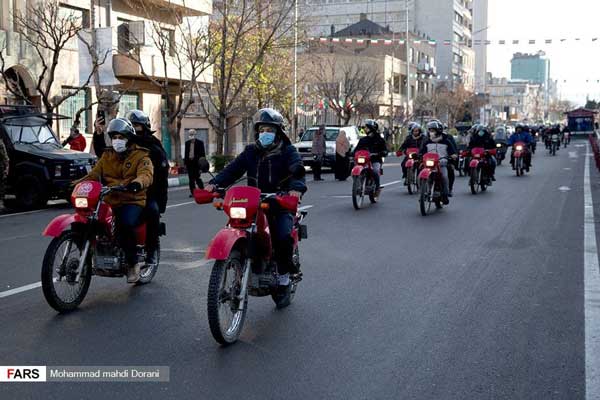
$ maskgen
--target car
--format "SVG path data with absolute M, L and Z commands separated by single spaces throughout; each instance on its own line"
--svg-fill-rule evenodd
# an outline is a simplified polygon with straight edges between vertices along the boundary
M 53 114 L 42 114 L 35 107 L 2 105 L 0 109 L 0 139 L 5 143 L 9 157 L 9 173 L 7 181 L 6 194 L 15 196 L 15 202 L 6 202 L 6 206 L 27 209 L 32 209 L 44 207 L 50 199 L 68 199 L 70 195 L 70 188 L 73 181 L 86 175 L 96 162 L 96 157 L 90 154 L 66 149 L 62 146 L 52 129 L 52 120 L 67 118 Z
M 336 144 L 336 140 L 340 131 L 344 131 L 350 143 L 350 151 L 353 151 L 357 144 L 360 138 L 360 134 L 358 128 L 355 126 L 338 127 L 334 126 L 325 126 L 326 150 L 326 154 L 323 163 L 323 167 L 333 168 L 335 164 Z M 302 158 L 304 165 L 310 166 L 314 160 L 312 152 L 312 142 L 314 133 L 318 130 L 318 127 L 312 127 L 306 130 L 298 142 L 294 144 Z

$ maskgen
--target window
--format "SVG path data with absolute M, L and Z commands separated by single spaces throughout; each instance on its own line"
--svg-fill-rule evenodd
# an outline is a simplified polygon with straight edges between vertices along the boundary
M 414 48 L 411 47 L 409 50 L 409 62 L 412 64 L 416 63 L 415 62 L 415 53 Z
M 118 44 L 118 51 L 121 53 L 127 53 L 133 48 L 133 44 L 131 42 L 130 38 L 129 21 L 119 19 L 119 24 L 117 28 Z
M 121 96 L 119 104 L 119 110 L 118 117 L 125 117 L 126 113 L 132 110 L 140 109 L 139 94 L 135 93 L 126 93 Z
M 89 106 L 90 104 L 90 95 L 89 88 L 78 91 L 75 95 L 70 97 L 60 105 L 58 113 L 71 118 L 68 119 L 63 119 L 59 120 L 59 136 L 65 137 L 70 133 L 70 129 L 73 124 L 78 111 Z M 91 112 L 89 109 L 80 113 L 80 123 L 79 128 L 82 133 L 91 132 L 91 127 L 89 124 Z M 66 96 L 76 91 L 78 89 L 63 86 L 61 92 L 62 96 Z
M 60 3 L 59 6 L 59 15 L 61 19 L 73 19 L 79 22 L 83 28 L 88 29 L 91 27 L 90 22 L 90 17 L 89 10 L 83 9 L 66 4 Z
M 168 55 L 172 57 L 175 56 L 176 47 L 175 42 L 175 31 L 171 29 L 165 29 L 163 28 L 161 32 L 162 39 L 167 43 L 164 44 L 168 47 L 167 48 Z
M 454 13 L 454 18 L 455 22 L 459 23 L 459 24 L 463 25 L 463 16 L 457 12 Z

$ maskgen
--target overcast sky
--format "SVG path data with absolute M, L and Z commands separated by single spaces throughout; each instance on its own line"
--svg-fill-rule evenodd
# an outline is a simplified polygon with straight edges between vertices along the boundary
M 588 93 L 591 98 L 600 99 L 600 24 L 600 0 L 489 0 L 489 26 L 488 39 L 496 42 L 488 47 L 488 71 L 497 77 L 510 77 L 510 62 L 513 53 L 520 51 L 530 53 L 544 50 L 551 61 L 551 78 L 559 80 L 561 98 L 583 103 Z M 516 46 L 508 43 L 514 39 L 525 40 L 536 39 L 536 45 L 521 44 Z M 496 44 L 499 39 L 507 40 L 507 44 L 503 46 Z M 545 39 L 553 39 L 553 45 L 544 44 Z M 578 44 L 574 39 L 579 37 L 581 40 Z M 569 39 L 561 44 L 559 39 Z M 595 42 L 591 42 L 594 37 L 599 39 Z

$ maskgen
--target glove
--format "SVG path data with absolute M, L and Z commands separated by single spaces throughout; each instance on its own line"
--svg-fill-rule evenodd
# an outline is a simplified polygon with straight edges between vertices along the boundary
M 142 185 L 138 182 L 131 182 L 126 186 L 126 190 L 134 193 L 138 192 L 142 190 Z

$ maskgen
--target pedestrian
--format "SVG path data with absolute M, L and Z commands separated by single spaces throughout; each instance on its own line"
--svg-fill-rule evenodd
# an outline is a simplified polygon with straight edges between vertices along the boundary
M 94 124 L 94 130 L 92 138 L 92 145 L 90 150 L 100 159 L 102 156 L 105 150 L 109 145 L 110 142 L 106 139 L 105 134 L 105 128 L 106 122 L 105 117 L 103 112 L 99 112 L 96 120 Z
M 68 144 L 71 150 L 79 151 L 81 152 L 85 151 L 86 145 L 87 143 L 85 138 L 80 132 L 78 128 L 72 126 L 69 137 L 62 143 L 63 147 Z
M 335 174 L 335 179 L 342 181 L 346 180 L 349 176 L 350 162 L 349 154 L 350 150 L 350 143 L 346 135 L 345 131 L 341 130 L 336 139 L 336 151 Z
M 297 138 L 300 140 L 303 136 L 305 132 L 304 128 L 300 128 L 298 132 Z
M 312 153 L 314 158 L 312 167 L 313 173 L 313 177 L 314 181 L 322 181 L 321 174 L 322 165 L 323 163 L 326 150 L 325 133 L 325 126 L 321 124 L 314 134 L 312 142 Z
M 8 176 L 9 170 L 9 159 L 7 149 L 1 137 L 0 139 L 0 205 L 4 206 L 3 205 L 6 182 Z
M 188 133 L 189 139 L 185 142 L 184 161 L 188 173 L 189 181 L 190 197 L 193 197 L 193 193 L 196 188 L 197 187 L 203 190 L 204 186 L 200 173 L 208 171 L 208 163 L 206 160 L 205 147 L 203 141 L 195 137 L 196 132 L 193 128 Z

